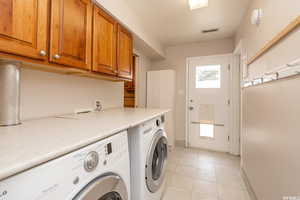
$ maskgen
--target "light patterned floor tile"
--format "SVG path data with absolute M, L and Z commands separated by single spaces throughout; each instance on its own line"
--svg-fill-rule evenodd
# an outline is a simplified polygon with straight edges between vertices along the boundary
M 172 187 L 174 187 L 187 190 L 192 190 L 193 186 L 193 182 L 194 182 L 193 178 L 188 177 L 180 174 L 173 174 L 171 178 L 170 185 Z
M 192 200 L 219 200 L 217 195 L 207 194 L 203 194 L 196 191 L 193 191 L 192 194 Z
M 240 174 L 239 157 L 233 156 L 223 153 L 202 150 L 179 148 L 175 148 L 170 155 L 167 170 L 167 185 L 165 194 L 162 200 L 248 200 L 250 199 L 243 181 Z
M 169 171 L 176 172 L 177 164 L 176 163 L 168 162 L 167 165 L 167 170 Z
M 195 181 L 193 185 L 193 191 L 197 192 L 198 194 L 207 195 L 213 195 L 217 196 L 218 194 L 217 188 L 217 184 L 215 183 L 210 182 L 206 181 Z
M 193 167 L 182 165 L 178 165 L 176 169 L 176 173 L 182 175 L 182 176 L 186 176 L 191 178 L 195 178 L 198 177 L 198 169 Z
M 163 198 L 161 199 L 164 200 L 192 200 L 192 196 L 191 191 L 187 191 L 187 190 L 180 189 L 173 187 L 168 187 Z
M 247 197 L 247 192 L 244 190 L 233 188 L 223 185 L 220 188 L 220 185 L 218 185 L 218 192 L 220 200 L 248 200 Z

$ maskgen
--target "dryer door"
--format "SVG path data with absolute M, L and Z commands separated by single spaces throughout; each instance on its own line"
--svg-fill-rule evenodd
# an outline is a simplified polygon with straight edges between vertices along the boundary
M 146 171 L 146 184 L 150 192 L 154 193 L 159 190 L 161 186 L 163 183 L 165 174 L 167 157 L 168 153 L 167 144 L 168 144 L 167 139 L 163 134 L 163 130 L 160 130 L 155 133 L 147 156 Z
M 119 176 L 115 175 L 105 175 L 107 176 L 102 176 L 97 178 L 92 181 L 82 190 L 77 194 L 73 200 L 128 200 L 128 195 L 125 183 L 124 182 Z

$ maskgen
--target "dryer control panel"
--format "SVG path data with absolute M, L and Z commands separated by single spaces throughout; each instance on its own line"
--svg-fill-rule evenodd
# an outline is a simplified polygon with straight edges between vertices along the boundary
M 163 129 L 164 127 L 165 120 L 165 116 L 163 115 L 161 116 L 146 122 L 145 123 L 141 125 L 143 134 L 145 135 L 154 131 L 158 128 Z
M 0 200 L 48 200 L 59 199 L 70 200 L 83 188 L 92 180 L 105 173 L 129 169 L 129 157 L 127 131 L 124 131 L 78 150 L 34 168 L 0 182 Z

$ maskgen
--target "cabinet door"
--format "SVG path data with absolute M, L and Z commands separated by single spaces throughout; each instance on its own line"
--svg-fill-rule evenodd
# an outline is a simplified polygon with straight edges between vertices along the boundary
M 14 54 L 37 59 L 46 59 L 47 36 L 48 0 L 0 0 L 0 51 L 6 53 Z
M 104 73 L 112 75 L 117 75 L 116 58 L 116 51 L 117 27 L 117 23 L 112 17 L 107 14 L 101 9 L 94 5 L 93 35 L 93 71 L 98 72 Z
M 131 33 L 126 30 L 125 28 L 120 25 L 118 25 L 118 40 L 117 53 L 118 51 L 117 58 L 118 72 L 118 76 L 123 78 L 132 79 L 133 72 L 132 67 L 133 46 L 133 39 Z
M 90 69 L 91 65 L 91 55 L 92 13 L 92 3 L 88 0 L 52 0 L 51 15 L 51 30 L 50 53 L 50 61 L 56 63 L 79 68 L 84 69 Z

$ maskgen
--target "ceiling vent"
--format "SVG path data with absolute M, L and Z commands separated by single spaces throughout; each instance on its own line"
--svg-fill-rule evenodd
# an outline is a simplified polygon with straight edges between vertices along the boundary
M 217 28 L 213 29 L 211 29 L 203 30 L 202 33 L 207 34 L 205 33 L 210 33 L 219 31 L 219 29 Z

